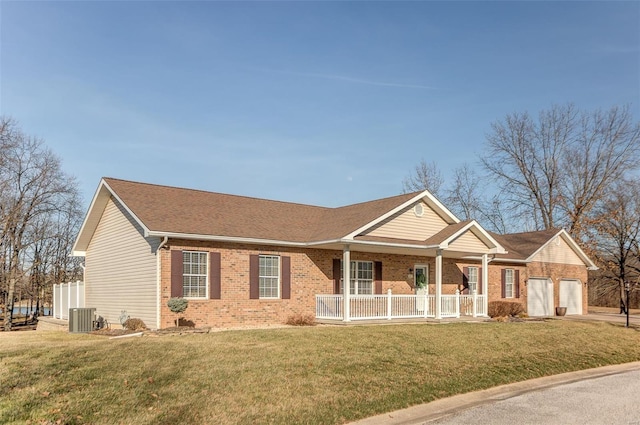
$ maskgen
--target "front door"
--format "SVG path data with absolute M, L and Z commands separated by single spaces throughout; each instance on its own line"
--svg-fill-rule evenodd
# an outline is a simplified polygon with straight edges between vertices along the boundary
M 428 295 L 428 282 L 429 284 L 428 265 L 416 265 L 414 269 L 414 282 L 416 294 L 422 295 L 426 292 Z

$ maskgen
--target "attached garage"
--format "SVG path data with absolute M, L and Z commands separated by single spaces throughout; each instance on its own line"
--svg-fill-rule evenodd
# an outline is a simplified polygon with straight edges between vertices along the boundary
M 582 284 L 580 280 L 574 279 L 561 279 L 559 287 L 559 306 L 567 308 L 566 314 L 578 315 L 582 314 Z
M 529 316 L 554 316 L 554 300 L 553 283 L 551 279 L 547 278 L 533 278 L 528 280 L 527 285 L 527 312 Z

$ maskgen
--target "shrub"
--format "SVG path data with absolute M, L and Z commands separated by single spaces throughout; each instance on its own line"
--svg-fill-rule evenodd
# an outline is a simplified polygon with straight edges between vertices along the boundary
M 299 326 L 312 326 L 316 325 L 315 317 L 309 314 L 305 315 L 299 314 L 295 314 L 288 317 L 286 321 L 286 325 Z
M 493 301 L 488 303 L 488 315 L 493 318 L 496 317 L 503 317 L 512 316 L 516 317 L 524 313 L 524 308 L 522 304 L 517 302 L 503 301 Z
M 129 318 L 123 323 L 123 327 L 128 330 L 138 331 L 141 330 L 146 330 L 147 328 L 145 324 L 142 319 L 136 318 Z
M 181 297 L 175 297 L 168 300 L 167 305 L 172 312 L 177 314 L 182 313 L 187 309 L 188 305 L 188 300 Z M 179 325 L 179 318 L 176 318 L 176 327 L 180 326 Z

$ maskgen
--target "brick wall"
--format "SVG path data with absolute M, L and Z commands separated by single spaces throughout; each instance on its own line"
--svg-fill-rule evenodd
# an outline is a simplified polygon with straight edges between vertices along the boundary
M 280 324 L 293 314 L 304 314 L 315 315 L 315 294 L 333 294 L 333 259 L 342 259 L 342 251 L 335 251 L 315 249 L 295 249 L 282 247 L 179 240 L 169 240 L 169 249 L 161 249 L 161 328 L 173 326 L 176 315 L 169 310 L 166 304 L 171 295 L 171 250 L 218 251 L 221 255 L 221 300 L 189 300 L 189 308 L 180 316 L 194 322 L 196 326 L 231 327 Z M 249 259 L 251 254 L 267 254 L 291 257 L 291 299 L 259 300 L 249 298 Z M 429 266 L 429 293 L 435 293 L 435 259 L 416 256 L 351 252 L 352 261 L 382 261 L 383 293 L 390 289 L 397 294 L 414 294 L 413 279 L 409 271 L 419 264 Z M 489 301 L 501 299 L 501 269 L 507 267 L 520 270 L 520 301 L 526 306 L 526 291 L 527 267 L 521 265 L 489 264 Z M 553 277 L 556 287 L 560 278 L 578 278 L 586 282 L 586 268 L 577 266 L 549 265 L 534 264 L 530 266 L 529 275 L 537 277 L 550 273 L 544 277 Z M 443 294 L 453 294 L 458 289 L 462 289 L 462 271 L 465 266 L 481 266 L 480 262 L 457 262 L 452 259 L 443 259 Z M 584 290 L 584 310 L 586 313 L 586 290 Z M 559 292 L 556 288 L 556 305 Z

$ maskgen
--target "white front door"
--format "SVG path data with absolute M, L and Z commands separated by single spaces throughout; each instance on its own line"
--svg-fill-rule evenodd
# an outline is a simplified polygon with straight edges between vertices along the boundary
M 416 294 L 421 294 L 428 293 L 429 276 L 428 271 L 428 265 L 415 265 L 414 272 L 414 285 Z M 423 286 L 423 290 L 421 292 L 420 287 Z

